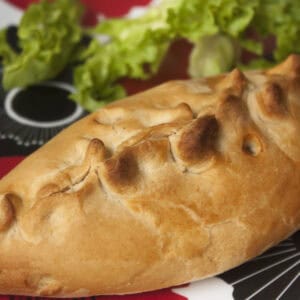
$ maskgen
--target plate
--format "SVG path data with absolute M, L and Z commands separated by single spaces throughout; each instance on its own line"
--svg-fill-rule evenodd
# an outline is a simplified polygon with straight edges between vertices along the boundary
M 96 300 L 181 300 L 185 299 L 194 300 L 214 300 L 245 299 L 264 300 L 269 299 L 300 300 L 300 231 L 291 237 L 266 252 L 260 256 L 238 267 L 218 276 L 188 284 L 183 286 L 152 292 L 134 295 L 120 296 L 106 296 L 94 297 Z M 26 90 L 15 89 L 6 93 L 0 85 L 0 177 L 6 173 L 26 156 L 38 148 L 65 127 L 87 114 L 81 107 L 68 100 L 68 94 L 73 91 L 72 78 L 72 70 L 67 69 L 54 80 L 33 87 Z M 94 24 L 99 18 L 116 16 L 128 14 L 134 15 L 142 13 L 149 3 L 149 0 L 104 0 L 100 1 L 94 0 L 83 0 L 88 9 L 86 20 L 87 24 Z M 10 26 L 9 34 L 12 40 L 16 40 L 16 29 L 13 25 L 17 24 L 22 14 L 22 10 L 32 1 L 28 0 L 0 1 L 0 27 Z M 181 63 L 176 70 L 172 69 L 172 74 L 166 72 L 169 61 L 165 62 L 165 68 L 154 78 L 147 82 L 131 81 L 125 80 L 124 83 L 129 93 L 143 90 L 161 82 L 169 79 L 186 77 L 185 68 L 187 61 L 180 59 Z M 173 46 L 170 54 L 172 58 L 184 55 L 189 49 L 188 45 L 179 43 Z M 0 300 L 25 300 L 29 297 L 0 296 Z M 59 101 L 61 109 L 57 111 L 56 101 Z M 42 97 L 44 105 L 39 104 Z M 3 71 L 0 66 L 0 78 Z

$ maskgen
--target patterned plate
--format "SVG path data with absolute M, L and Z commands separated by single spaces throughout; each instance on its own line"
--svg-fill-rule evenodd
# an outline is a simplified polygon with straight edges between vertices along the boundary
M 272 299 L 293 300 L 300 300 L 300 231 L 288 239 L 256 258 L 242 265 L 219 276 L 170 289 L 135 295 L 121 296 L 110 296 L 94 297 L 95 300 L 181 300 L 185 299 L 194 300 L 216 300 L 243 299 L 266 300 Z M 0 177 L 16 165 L 24 156 L 29 154 L 39 147 L 62 129 L 87 114 L 81 107 L 68 100 L 69 93 L 73 91 L 72 80 L 72 70 L 67 69 L 54 80 L 23 90 L 15 89 L 6 93 L 0 85 Z M 150 0 L 83 0 L 89 9 L 87 16 L 90 24 L 96 21 L 99 15 L 109 17 L 128 13 L 136 15 L 142 12 Z M 11 0 L 16 6 L 11 5 L 7 2 L 0 0 L 0 27 L 16 24 L 22 13 L 20 8 L 25 8 L 32 0 Z M 12 26 L 9 32 L 9 39 L 12 43 L 16 43 L 16 28 Z M 26 297 L 0 296 L 0 300 L 26 300 Z M 132 90 L 142 89 L 141 86 L 134 86 Z M 0 66 L 0 82 L 2 72 Z

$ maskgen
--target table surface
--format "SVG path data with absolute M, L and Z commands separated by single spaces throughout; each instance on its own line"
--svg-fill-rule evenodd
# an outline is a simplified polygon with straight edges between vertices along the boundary
M 296 300 L 300 299 L 300 231 L 290 238 L 271 249 L 259 257 L 239 267 L 218 276 L 183 286 L 142 294 L 123 296 L 105 296 L 95 297 L 99 300 L 103 299 L 112 300 L 152 300 L 156 299 L 167 300 L 178 300 L 183 299 L 198 300 L 202 299 L 207 300 L 246 299 L 275 299 Z M 52 128 L 44 128 L 38 124 L 42 124 L 46 120 L 35 120 L 38 126 L 21 125 L 18 119 L 14 119 L 5 108 L 9 97 L 0 86 L 0 178 L 21 161 L 27 155 L 31 153 L 68 124 L 67 122 L 60 126 L 54 123 Z M 179 42 L 173 45 L 158 75 L 146 82 L 135 80 L 124 80 L 123 83 L 129 94 L 143 90 L 170 79 L 186 78 L 187 55 L 190 50 L 190 44 Z M 89 25 L 95 24 L 101 15 L 107 18 L 121 16 L 128 13 L 135 7 L 147 7 L 151 0 L 81 0 L 87 8 L 85 23 Z M 6 1 L 0 0 L 0 27 L 16 24 L 22 15 L 22 11 L 34 0 L 14 0 Z M 65 109 L 62 121 L 73 115 L 77 107 L 64 98 Z M 73 86 L 67 70 L 57 79 L 66 85 Z M 20 114 L 33 113 L 28 111 L 29 101 L 27 106 L 21 103 L 17 109 Z M 46 99 L 50 90 L 44 89 L 31 92 L 37 97 L 42 93 Z M 18 299 L 25 300 L 25 297 L 0 296 L 0 300 Z M 48 108 L 50 117 L 55 113 L 50 104 Z M 77 118 L 86 114 L 81 110 Z M 1 66 L 0 68 L 0 80 L 1 78 Z

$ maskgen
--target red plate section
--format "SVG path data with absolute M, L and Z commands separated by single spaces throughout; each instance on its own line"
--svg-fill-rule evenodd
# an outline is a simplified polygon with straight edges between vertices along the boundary
M 21 161 L 25 158 L 22 156 L 13 156 L 11 157 L 0 157 L 0 179 Z

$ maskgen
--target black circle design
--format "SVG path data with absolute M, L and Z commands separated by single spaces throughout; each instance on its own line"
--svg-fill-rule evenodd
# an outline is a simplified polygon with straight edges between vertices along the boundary
M 23 89 L 14 89 L 6 92 L 2 86 L 0 86 L 0 155 L 29 154 L 50 139 L 64 128 L 87 114 L 79 105 L 69 99 L 69 95 L 74 91 L 72 71 L 72 67 L 68 67 L 52 81 L 46 82 Z M 20 51 L 17 34 L 17 27 L 11 26 L 8 28 L 6 37 L 9 44 L 16 52 Z M 0 64 L 0 82 L 2 82 L 2 68 Z
M 76 104 L 68 99 L 68 91 L 63 89 L 58 88 L 54 86 L 41 85 L 39 86 L 34 86 L 29 89 L 20 90 L 20 92 L 16 94 L 13 100 L 12 107 L 13 111 L 24 118 L 30 120 L 34 120 L 38 122 L 45 122 L 61 120 L 74 113 L 76 109 Z
M 14 89 L 6 93 L 2 90 L 0 94 L 0 140 L 7 139 L 15 140 L 18 145 L 27 147 L 33 145 L 42 145 L 65 127 L 87 114 L 80 106 L 70 100 L 68 97 L 73 88 L 69 83 L 54 81 L 52 82 L 46 82 L 40 85 L 29 87 L 25 89 Z

